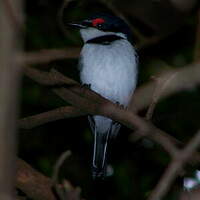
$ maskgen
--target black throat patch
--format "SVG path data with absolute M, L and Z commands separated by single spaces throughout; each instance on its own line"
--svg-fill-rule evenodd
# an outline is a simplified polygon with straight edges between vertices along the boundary
M 123 39 L 125 38 L 115 35 L 106 35 L 98 37 L 88 40 L 86 43 L 90 43 L 88 44 L 92 43 L 97 44 L 108 45 L 117 40 Z

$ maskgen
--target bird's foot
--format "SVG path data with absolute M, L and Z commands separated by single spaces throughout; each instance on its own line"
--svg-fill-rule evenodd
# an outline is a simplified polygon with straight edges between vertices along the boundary
M 127 109 L 127 107 L 125 107 L 125 106 L 121 104 L 117 101 L 116 103 L 119 108 L 122 109 Z
M 91 84 L 87 84 L 85 83 L 81 85 L 81 87 L 89 89 L 91 89 Z

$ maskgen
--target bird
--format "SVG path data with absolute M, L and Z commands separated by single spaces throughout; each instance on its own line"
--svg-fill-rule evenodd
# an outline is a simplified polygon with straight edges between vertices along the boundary
M 96 13 L 83 20 L 76 23 L 67 23 L 71 27 L 78 28 L 84 44 L 81 50 L 79 61 L 80 79 L 82 84 L 87 86 L 91 89 L 105 98 L 124 107 L 127 107 L 129 103 L 137 84 L 138 68 L 138 58 L 135 47 L 132 43 L 131 30 L 125 21 L 119 17 L 112 14 L 104 13 Z M 104 179 L 107 175 L 107 151 L 111 140 L 116 137 L 120 129 L 121 125 L 109 118 L 103 116 L 95 115 L 93 116 L 88 116 L 89 123 L 94 136 L 93 158 L 92 163 L 92 175 L 94 179 Z

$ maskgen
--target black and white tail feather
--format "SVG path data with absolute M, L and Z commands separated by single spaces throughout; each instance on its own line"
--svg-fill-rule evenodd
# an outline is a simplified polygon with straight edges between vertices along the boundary
M 121 126 L 119 123 L 111 121 L 109 128 L 104 132 L 99 132 L 95 123 L 94 117 L 92 116 L 90 116 L 88 117 L 91 128 L 94 135 L 94 145 L 93 154 L 92 171 L 92 175 L 94 179 L 99 178 L 103 179 L 104 178 L 107 176 L 107 150 L 111 140 L 115 137 L 116 137 L 117 133 L 118 133 Z

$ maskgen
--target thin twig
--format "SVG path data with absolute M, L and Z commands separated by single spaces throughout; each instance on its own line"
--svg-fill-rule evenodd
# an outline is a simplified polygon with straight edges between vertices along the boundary
M 121 11 L 116 8 L 111 1 L 103 0 L 100 1 L 105 5 L 116 15 L 122 18 L 129 26 L 132 32 L 138 39 L 142 41 L 147 39 L 146 38 L 146 37 L 140 33 L 140 31 L 135 28 L 137 27 L 133 27 L 131 23 L 129 21 L 124 15 Z
M 55 167 L 54 165 L 54 170 L 52 178 L 52 181 L 55 183 L 53 184 L 58 184 L 58 177 L 60 169 L 65 160 L 71 156 L 71 152 L 72 151 L 68 150 L 64 152 L 63 152 L 60 156 L 56 162 Z
M 157 78 L 154 77 L 153 79 L 156 85 L 155 84 L 155 88 L 152 96 L 152 102 L 150 104 L 146 114 L 146 118 L 147 120 L 151 120 L 152 116 L 159 98 L 158 99 L 160 89 L 161 81 L 161 79 Z
M 52 178 L 54 185 L 54 187 L 58 195 L 60 200 L 67 200 L 65 199 L 72 200 L 79 200 L 81 199 L 80 196 L 81 189 L 78 187 L 74 188 L 69 181 L 65 180 L 60 184 L 58 178 L 60 169 L 64 161 L 71 155 L 71 151 L 68 150 L 61 154 L 61 155 L 57 161 L 54 167 L 53 177 Z
M 58 23 L 61 29 L 64 34 L 70 41 L 75 42 L 77 40 L 67 29 L 64 23 L 63 24 L 63 19 L 64 9 L 66 9 L 70 2 L 75 1 L 73 0 L 63 0 L 63 2 L 58 12 Z
M 171 80 L 176 77 L 177 72 L 174 72 L 176 73 L 170 75 L 167 79 L 163 80 L 160 78 L 154 78 L 154 79 L 156 83 L 155 89 L 153 93 L 152 100 L 152 101 L 147 111 L 146 115 L 146 119 L 149 120 L 152 118 L 154 110 L 155 110 L 156 105 L 158 102 L 163 92 L 167 87 Z

